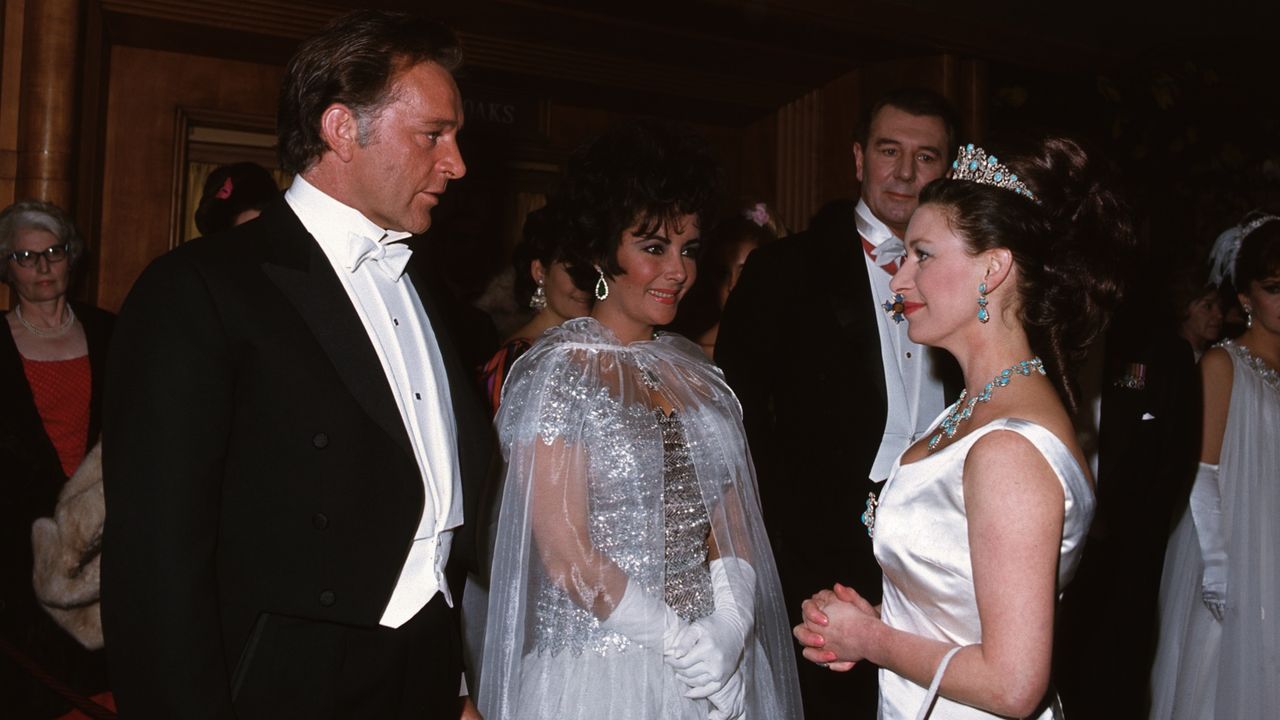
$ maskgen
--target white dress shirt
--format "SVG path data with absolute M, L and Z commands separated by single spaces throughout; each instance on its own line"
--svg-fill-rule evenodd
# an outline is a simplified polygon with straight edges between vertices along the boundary
M 881 442 L 868 478 L 877 482 L 885 480 L 898 456 L 930 429 L 930 423 L 946 406 L 943 384 L 933 371 L 927 347 L 911 341 L 907 335 L 908 323 L 895 323 L 881 305 L 893 295 L 889 287 L 891 275 L 878 265 L 864 252 L 863 254 L 877 312 L 877 321 L 887 397 L 887 418 Z M 875 249 L 895 237 L 890 229 L 874 215 L 864 201 L 860 200 L 855 211 L 858 231 Z
M 285 194 L 286 201 L 322 249 L 351 300 L 381 364 L 407 432 L 424 484 L 424 508 L 410 549 L 380 624 L 394 628 L 406 623 L 440 591 L 452 607 L 452 598 L 443 571 L 448 559 L 453 532 L 462 522 L 461 484 L 458 470 L 457 431 L 442 354 L 420 299 L 404 269 L 410 250 L 397 242 L 409 237 L 409 233 L 387 231 L 377 226 L 358 211 L 337 201 L 298 176 Z

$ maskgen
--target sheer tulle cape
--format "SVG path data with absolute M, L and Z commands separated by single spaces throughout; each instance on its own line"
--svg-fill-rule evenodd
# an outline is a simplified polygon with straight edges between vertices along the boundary
M 1275 429 L 1280 426 L 1280 381 L 1243 347 L 1230 341 L 1223 343 L 1233 362 L 1233 383 L 1219 466 L 1219 480 L 1227 539 L 1228 567 L 1227 609 L 1220 625 L 1201 602 L 1203 562 L 1189 514 L 1183 518 L 1170 540 L 1161 587 L 1160 644 L 1153 673 L 1153 719 L 1213 718 L 1217 720 L 1274 717 L 1280 710 L 1280 574 L 1277 570 L 1277 554 L 1280 548 L 1280 450 Z
M 678 415 L 710 527 L 711 554 L 744 559 L 755 570 L 754 627 L 742 657 L 748 717 L 796 718 L 801 716 L 791 637 L 773 559 L 761 521 L 756 484 L 742 428 L 740 406 L 720 375 L 695 345 L 674 334 L 624 346 L 600 323 L 583 317 L 550 331 L 512 367 L 496 422 L 508 466 L 495 552 L 479 708 L 488 720 L 516 718 L 706 718 L 708 701 L 683 698 L 684 687 L 662 659 L 660 639 L 642 643 L 600 622 L 608 618 L 630 586 L 660 600 L 669 589 L 664 574 L 664 446 L 657 413 L 667 409 Z M 660 612 L 639 620 L 641 628 L 663 628 Z

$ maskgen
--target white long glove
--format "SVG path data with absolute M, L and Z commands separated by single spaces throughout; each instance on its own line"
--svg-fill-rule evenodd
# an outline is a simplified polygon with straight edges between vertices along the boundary
M 628 585 L 621 600 L 606 619 L 600 621 L 600 628 L 621 634 L 644 647 L 660 650 L 665 656 L 674 653 L 676 639 L 682 629 L 687 626 L 666 603 L 648 594 L 633 581 L 628 579 Z
M 737 720 L 744 717 L 745 711 L 745 681 L 743 668 L 739 667 L 730 677 L 723 686 L 708 697 L 712 707 L 707 720 Z
M 1204 563 L 1204 573 L 1202 579 L 1202 600 L 1217 621 L 1222 620 L 1226 604 L 1227 580 L 1227 560 L 1226 543 L 1222 523 L 1221 498 L 1218 480 L 1219 466 L 1201 462 L 1197 471 L 1190 498 L 1190 508 Z
M 755 572 L 748 562 L 735 557 L 724 557 L 711 562 L 709 567 L 716 607 L 713 613 L 692 623 L 689 632 L 697 636 L 692 648 L 668 661 L 676 670 L 677 677 L 691 688 L 684 696 L 691 698 L 707 698 L 724 688 L 739 666 L 748 636 L 754 622 Z M 728 705 L 733 705 L 733 698 L 721 698 Z M 743 685 L 739 681 L 737 693 L 743 693 Z

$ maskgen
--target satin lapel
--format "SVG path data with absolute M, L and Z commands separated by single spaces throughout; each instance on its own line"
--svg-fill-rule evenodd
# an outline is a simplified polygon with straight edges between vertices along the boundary
M 262 220 L 280 225 L 264 239 L 271 245 L 262 269 L 299 312 L 307 326 L 337 371 L 343 382 L 365 412 L 412 458 L 413 452 L 410 440 L 379 358 L 349 297 L 320 247 L 283 202 L 283 214 L 264 212 Z
M 852 356 L 863 358 L 862 366 L 849 370 L 875 380 L 865 384 L 875 389 L 874 402 L 878 403 L 881 415 L 887 414 L 887 391 L 884 381 L 884 368 L 880 348 L 880 337 L 877 319 L 878 303 L 873 297 L 856 226 L 851 217 L 847 225 L 840 224 L 827 227 L 820 230 L 825 251 L 818 259 L 822 269 L 814 276 L 821 279 L 815 283 L 827 297 L 837 322 L 847 342 L 854 348 L 867 348 Z

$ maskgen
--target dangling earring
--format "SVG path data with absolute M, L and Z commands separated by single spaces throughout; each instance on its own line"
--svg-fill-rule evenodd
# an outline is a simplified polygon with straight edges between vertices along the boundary
M 543 284 L 539 282 L 528 303 L 530 308 L 536 311 L 541 311 L 547 307 L 547 300 Z
M 978 291 L 979 295 L 977 299 L 978 308 L 977 319 L 982 323 L 987 323 L 990 318 L 987 306 L 988 306 L 987 289 L 985 282 L 981 282 L 978 287 Z
M 601 301 L 605 300 L 609 294 L 609 287 L 606 281 L 605 276 L 602 270 L 596 267 L 599 273 L 599 277 L 595 287 L 594 294 L 596 300 Z
M 1252 329 L 1252 310 L 1250 306 L 1245 306 L 1244 310 L 1246 314 L 1246 329 Z

